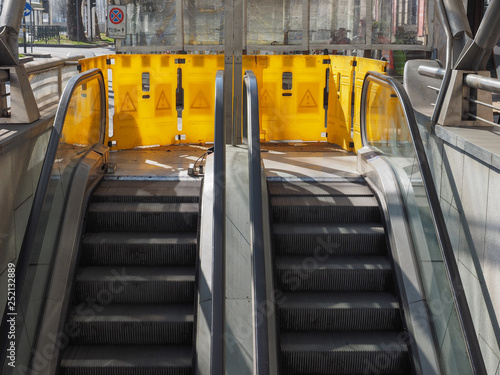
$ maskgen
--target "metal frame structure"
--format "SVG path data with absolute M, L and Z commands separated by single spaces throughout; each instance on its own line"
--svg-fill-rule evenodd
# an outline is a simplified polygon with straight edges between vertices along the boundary
M 241 43 L 241 50 L 252 51 L 273 52 L 277 53 L 328 49 L 352 51 L 357 50 L 390 50 L 423 51 L 427 52 L 431 51 L 434 39 L 433 18 L 431 19 L 435 5 L 435 0 L 428 0 L 426 12 L 427 24 L 427 43 L 423 45 L 397 44 L 378 44 L 372 43 L 372 17 L 366 17 L 365 34 L 365 43 L 339 44 L 311 43 L 309 39 L 310 17 L 310 6 L 311 0 L 302 0 L 302 39 L 300 44 L 288 45 L 263 45 L 247 44 L 247 28 L 248 24 L 247 9 L 247 0 L 225 0 L 224 12 L 225 22 L 225 38 L 224 45 L 210 44 L 193 45 L 185 44 L 184 39 L 184 17 L 183 0 L 176 0 L 176 33 L 175 44 L 162 46 L 124 46 L 119 38 L 116 44 L 117 52 L 124 53 L 143 53 L 175 51 L 197 52 L 201 51 L 214 53 L 231 50 L 231 45 L 228 45 L 227 34 L 234 35 L 234 45 Z M 367 15 L 372 11 L 373 0 L 366 0 Z

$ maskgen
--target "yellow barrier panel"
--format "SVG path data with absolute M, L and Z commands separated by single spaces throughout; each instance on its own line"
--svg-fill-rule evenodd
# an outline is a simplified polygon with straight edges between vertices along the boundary
M 217 71 L 224 69 L 224 55 L 179 55 L 176 57 L 185 59 L 185 64 L 178 64 L 182 71 L 182 86 L 184 89 L 184 110 L 182 116 L 182 130 L 180 133 L 185 136 L 183 143 L 200 143 L 213 142 L 214 138 L 215 89 L 215 79 Z
M 364 78 L 368 71 L 372 71 L 381 72 L 385 74 L 387 62 L 383 61 L 357 57 L 356 59 L 355 76 L 354 114 L 353 129 L 353 134 L 354 146 L 356 151 L 362 147 L 362 144 L 360 130 L 360 117 L 361 95 Z M 372 133 L 371 137 L 376 138 L 378 135 Z M 372 131 L 375 128 L 371 127 Z
M 328 142 L 336 144 L 340 146 L 345 150 L 352 151 L 352 141 L 351 130 L 352 118 L 351 114 L 352 108 L 352 94 L 354 74 L 354 64 L 355 58 L 347 56 L 328 56 L 331 60 L 330 64 L 329 81 L 329 90 L 328 113 L 327 124 Z
M 177 66 L 175 62 L 176 56 L 168 55 L 116 55 L 112 66 L 114 98 L 113 135 L 110 139 L 116 141 L 116 149 L 128 149 L 141 146 L 174 144 L 177 131 L 176 91 L 177 73 Z
M 106 96 L 106 102 L 108 103 L 109 94 L 108 89 L 108 67 L 107 60 L 108 56 L 104 55 L 105 56 L 98 56 L 90 58 L 79 60 L 80 70 L 83 72 L 92 69 L 97 68 L 101 69 L 104 79 L 105 88 Z M 106 115 L 106 124 L 105 139 L 104 141 L 106 145 L 109 139 L 109 123 L 107 113 Z
M 281 140 L 326 141 L 325 114 L 323 106 L 324 98 L 324 90 L 326 83 L 326 69 L 328 65 L 323 64 L 323 56 L 286 56 L 275 55 L 266 57 L 267 63 L 263 72 L 262 86 L 259 93 L 259 103 L 262 116 L 262 129 L 265 133 L 265 141 Z
M 389 88 L 380 86 L 380 85 L 371 81 L 369 89 L 367 116 L 367 140 L 376 144 L 380 143 L 384 144 L 391 141 L 411 141 L 411 137 L 409 133 L 401 104 L 395 93 Z
M 71 98 L 66 115 L 63 129 L 63 133 L 61 137 L 61 143 L 69 144 L 83 147 L 98 143 L 100 136 L 100 127 L 94 125 L 100 123 L 101 106 L 100 89 L 99 84 L 97 80 L 93 80 L 76 88 Z
M 115 149 L 127 149 L 139 146 L 213 142 L 215 76 L 217 71 L 224 68 L 224 57 L 220 55 L 112 55 L 80 60 L 82 71 L 97 67 L 102 69 L 106 80 L 109 67 L 113 74 L 114 104 L 113 135 L 110 139 L 117 142 Z M 351 125 L 354 122 L 354 142 L 356 151 L 361 145 L 359 130 L 359 112 L 361 90 L 364 77 L 368 70 L 385 71 L 386 62 L 368 59 L 342 56 L 300 55 L 289 56 L 271 55 L 267 56 L 243 56 L 243 72 L 250 69 L 256 74 L 259 86 L 261 137 L 262 141 L 292 140 L 325 141 L 338 144 L 346 150 L 352 150 Z M 176 96 L 178 69 L 182 71 L 182 87 L 184 91 L 184 108 L 181 122 L 177 119 Z M 324 100 L 327 68 L 330 68 L 329 79 L 329 108 L 327 116 L 327 129 L 325 123 Z M 355 89 L 354 120 L 351 116 L 353 85 Z

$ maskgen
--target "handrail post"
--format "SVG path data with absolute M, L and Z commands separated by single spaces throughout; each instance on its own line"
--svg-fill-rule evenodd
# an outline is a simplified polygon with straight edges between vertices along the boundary
M 259 117 L 258 88 L 256 76 L 252 71 L 246 71 L 244 79 L 243 101 L 244 121 L 243 137 L 246 137 L 249 153 L 249 185 L 251 236 L 251 242 L 253 258 L 252 265 L 254 292 L 253 301 L 254 313 L 254 373 L 258 375 L 269 375 L 269 352 L 267 315 L 259 309 L 268 302 L 266 287 L 267 283 L 265 269 L 265 257 L 263 211 L 261 171 L 260 140 Z
M 214 153 L 214 193 L 213 216 L 213 259 L 212 282 L 212 305 L 211 328 L 211 375 L 220 375 L 225 374 L 225 274 L 225 201 L 225 163 L 226 133 L 224 127 L 224 99 L 223 95 L 224 89 L 223 71 L 218 71 L 216 75 L 215 110 Z

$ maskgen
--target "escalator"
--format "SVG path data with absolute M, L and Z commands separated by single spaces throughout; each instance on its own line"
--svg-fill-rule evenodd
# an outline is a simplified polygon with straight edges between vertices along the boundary
M 62 356 L 60 374 L 116 374 L 135 373 L 191 374 L 193 367 L 195 296 L 195 273 L 198 256 L 197 240 L 200 188 L 201 183 L 197 181 L 138 181 L 104 180 L 93 193 L 86 217 L 86 228 L 80 247 L 80 261 L 71 298 L 72 304 L 66 324 L 72 326 L 76 334 L 71 336 L 69 345 Z
M 38 186 L 17 265 L 16 281 L 20 298 L 13 314 L 17 314 L 17 369 L 4 360 L 2 374 L 27 374 L 32 373 L 93 375 L 98 374 L 194 374 L 200 366 L 209 370 L 210 357 L 205 353 L 212 350 L 210 318 L 213 303 L 208 302 L 199 316 L 201 323 L 197 322 L 200 299 L 210 299 L 213 290 L 199 287 L 212 272 L 212 264 L 206 261 L 202 271 L 200 258 L 218 258 L 212 254 L 212 239 L 215 228 L 201 223 L 201 211 L 213 216 L 213 177 L 205 185 L 200 177 L 156 176 L 116 176 L 107 173 L 116 169 L 109 162 L 109 148 L 104 146 L 106 130 L 106 94 L 102 71 L 93 69 L 72 78 L 65 89 L 50 136 Z M 221 102 L 222 74 L 217 76 L 217 111 Z M 214 176 L 212 159 L 208 157 L 204 176 Z M 4 314 L 1 328 L 4 333 L 9 329 L 8 314 Z M 1 346 L 9 348 L 6 333 L 2 337 Z M 218 133 L 221 128 L 220 116 L 216 116 Z M 208 197 L 203 209 L 201 195 Z M 205 245 L 200 244 L 199 237 L 206 238 Z M 203 195 L 203 185 L 209 192 Z
M 380 358 L 384 358 L 383 374 L 408 374 L 412 372 L 407 344 L 400 339 L 405 335 L 404 320 L 400 305 L 390 251 L 388 247 L 382 215 L 377 200 L 364 181 L 360 180 L 340 182 L 314 182 L 292 181 L 268 183 L 272 214 L 274 259 L 277 288 L 283 292 L 282 302 L 277 301 L 277 315 L 279 330 L 281 374 L 353 374 L 364 373 L 369 367 L 380 369 Z
M 266 168 L 260 157 L 259 100 L 257 78 L 253 72 L 247 71 L 244 80 L 244 127 L 250 163 L 250 217 L 252 221 L 254 304 L 254 349 L 258 375 L 277 374 L 486 374 L 486 370 L 431 172 L 410 102 L 402 86 L 396 79 L 370 71 L 365 77 L 361 98 L 361 136 L 363 147 L 357 153 L 356 167 L 359 177 L 323 176 L 335 164 L 317 165 L 303 157 L 297 161 L 297 174 L 293 174 L 294 154 L 265 159 L 283 175 L 266 175 Z M 319 179 L 306 174 L 319 167 L 322 173 Z M 264 308 L 272 300 L 274 306 Z

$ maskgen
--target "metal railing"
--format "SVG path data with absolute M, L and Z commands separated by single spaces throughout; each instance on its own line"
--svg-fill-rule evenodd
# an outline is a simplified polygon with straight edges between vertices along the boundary
M 213 258 L 212 281 L 212 305 L 211 328 L 211 374 L 216 375 L 225 373 L 224 339 L 225 325 L 225 229 L 225 151 L 226 143 L 224 125 L 223 79 L 223 71 L 218 71 L 216 75 L 215 92 L 215 119 L 214 142 L 214 180 L 213 225 Z
M 473 73 L 468 74 L 464 74 L 463 84 L 468 87 L 477 90 L 482 90 L 500 95 L 500 80 L 483 76 Z M 417 69 L 420 74 L 425 76 L 444 80 L 447 75 L 446 69 L 427 66 L 421 66 Z M 496 110 L 500 112 L 500 107 L 489 104 L 470 97 L 464 97 L 464 100 L 474 104 L 484 106 Z M 470 111 L 463 114 L 471 118 L 488 124 L 493 126 L 500 127 L 500 125 L 486 119 L 480 117 Z M 438 104 L 436 101 L 436 107 Z M 441 95 L 442 88 L 440 92 Z
M 62 96 L 60 104 L 57 111 L 48 144 L 37 187 L 22 244 L 16 264 L 15 280 L 16 294 L 20 300 L 23 295 L 23 288 L 25 284 L 30 263 L 33 254 L 37 249 L 36 237 L 44 207 L 45 200 L 51 179 L 52 172 L 68 109 L 75 90 L 82 85 L 97 79 L 99 85 L 100 99 L 101 100 L 99 144 L 103 144 L 105 136 L 107 109 L 105 85 L 103 75 L 100 69 L 93 69 L 73 77 L 69 82 Z M 9 346 L 8 332 L 10 326 L 8 322 L 10 315 L 17 314 L 17 310 L 14 312 L 6 309 L 10 306 L 6 303 L 3 318 L 0 328 L 0 348 L 4 354 Z M 0 364 L 0 369 L 4 367 L 4 363 L 6 356 L 2 356 Z M 17 309 L 17 303 L 15 307 Z
M 422 180 L 430 208 L 433 223 L 448 279 L 450 285 L 454 303 L 459 319 L 461 331 L 464 336 L 467 349 L 472 368 L 475 374 L 487 374 L 476 332 L 466 297 L 452 246 L 436 189 L 429 164 L 411 103 L 402 85 L 394 78 L 370 71 L 366 76 L 364 81 L 361 100 L 361 125 L 362 141 L 364 146 L 368 145 L 366 123 L 366 112 L 370 87 L 369 82 L 375 82 L 383 86 L 388 86 L 396 93 L 405 117 L 415 152 L 415 156 L 422 176 Z M 445 70 L 441 70 L 443 75 Z
M 243 90 L 243 130 L 242 134 L 244 143 L 248 144 L 249 158 L 249 183 L 250 187 L 249 194 L 251 230 L 251 240 L 253 259 L 252 263 L 254 291 L 254 332 L 255 336 L 254 343 L 254 352 L 255 374 L 262 375 L 269 375 L 269 352 L 267 315 L 258 308 L 265 305 L 267 300 L 265 262 L 264 232 L 261 172 L 262 168 L 260 150 L 259 105 L 258 98 L 258 86 L 255 74 L 251 71 L 247 70 L 244 77 Z
M 26 71 L 29 77 L 35 99 L 40 110 L 50 109 L 57 105 L 63 93 L 65 86 L 71 77 L 78 73 L 77 68 L 78 60 L 84 58 L 84 56 L 73 56 L 69 58 L 54 58 L 44 61 L 35 61 L 25 64 Z

